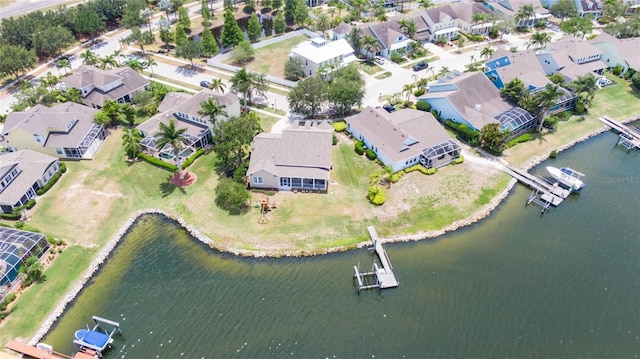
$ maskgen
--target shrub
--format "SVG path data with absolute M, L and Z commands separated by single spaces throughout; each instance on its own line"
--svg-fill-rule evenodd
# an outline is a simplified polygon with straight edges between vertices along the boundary
M 425 94 L 426 90 L 423 88 L 419 88 L 415 91 L 414 92 L 414 96 L 416 96 L 417 97 L 422 95 Z
M 24 206 L 25 207 L 27 208 L 25 209 L 30 209 L 34 207 L 36 203 L 36 200 L 34 199 L 29 200 Z
M 358 141 L 356 141 L 354 145 L 354 149 L 355 151 L 358 155 L 362 155 L 363 154 L 365 150 L 364 151 L 364 146 L 362 142 Z
M 143 160 L 148 163 L 154 166 L 168 170 L 172 172 L 173 172 L 177 171 L 177 167 L 173 164 L 168 163 L 152 156 L 147 155 L 143 153 L 139 153 L 138 158 Z
M 36 191 L 37 195 L 40 196 L 42 195 L 52 188 L 52 187 L 59 179 L 62 175 L 62 171 L 57 171 L 47 183 L 44 187 L 40 188 Z
M 333 123 L 334 130 L 337 132 L 342 132 L 346 130 L 347 126 L 346 122 L 344 121 L 337 121 Z
M 67 168 L 66 164 L 62 162 L 61 164 L 60 162 L 60 170 L 62 173 L 66 173 L 67 169 Z
M 431 110 L 431 105 L 428 103 L 424 101 L 418 101 L 416 104 L 416 109 L 418 110 L 427 112 Z
M 335 134 L 332 134 L 332 145 L 335 145 L 333 146 L 337 145 L 338 141 L 338 140 Z
M 471 129 L 465 124 L 461 124 L 448 119 L 444 121 L 445 125 L 453 130 L 457 135 L 457 137 L 466 142 L 472 146 L 478 146 L 478 140 L 479 132 Z
M 452 162 L 455 164 L 460 164 L 464 162 L 464 157 L 461 155 Z
M 631 75 L 631 82 L 633 86 L 634 86 L 636 90 L 640 91 L 640 73 L 634 73 L 632 77 Z
M 440 112 L 439 112 L 434 109 L 432 109 L 431 112 L 434 117 L 439 121 L 441 121 L 441 117 Z
M 191 165 L 196 159 L 205 154 L 205 152 L 204 148 L 200 148 L 202 149 L 199 149 L 182 163 L 182 168 L 185 169 Z
M 556 149 L 555 149 L 551 151 L 549 157 L 552 158 L 556 158 L 558 153 Z
M 402 62 L 403 60 L 403 56 L 397 52 L 393 52 L 390 57 L 390 60 L 398 64 Z
M 21 218 L 21 213 L 17 212 L 19 213 L 11 212 L 13 213 L 4 213 L 0 214 L 0 218 L 8 220 L 17 220 Z
M 368 159 L 373 161 L 374 160 L 378 157 L 377 156 L 372 150 L 368 149 L 365 152 L 365 154 Z
M 393 183 L 397 183 L 405 173 L 404 171 L 400 171 L 395 173 L 394 173 L 390 176 L 389 177 L 389 182 Z
M 433 168 L 426 169 L 424 173 L 424 174 L 428 175 L 432 175 L 436 173 L 437 172 L 436 168 L 432 167 Z
M 423 174 L 429 174 L 427 169 L 423 166 L 421 164 L 418 164 L 414 165 L 405 169 L 404 171 L 405 173 L 409 173 L 414 171 L 418 171 L 422 173 Z M 435 173 L 435 169 L 432 170 L 434 170 L 433 173 Z
M 386 197 L 382 189 L 378 187 L 373 186 L 369 188 L 367 197 L 370 202 L 375 205 L 378 206 L 382 205 L 386 201 Z
M 586 113 L 586 108 L 582 102 L 581 101 L 577 101 L 575 105 L 574 110 L 577 114 L 582 114 Z
M 251 196 L 244 186 L 228 178 L 223 178 L 218 184 L 215 189 L 215 202 L 217 206 L 233 215 L 237 215 L 245 211 L 248 207 L 248 202 Z
M 616 76 L 620 76 L 621 72 L 622 74 L 623 69 L 621 65 L 617 65 L 612 69 L 612 73 Z
M 498 27 L 494 26 L 492 26 L 489 30 L 489 34 L 488 34 L 491 39 L 496 39 L 499 35 L 499 31 Z

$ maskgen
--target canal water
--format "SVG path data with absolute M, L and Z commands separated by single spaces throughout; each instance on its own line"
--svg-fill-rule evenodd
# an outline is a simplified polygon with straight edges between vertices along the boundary
M 606 133 L 567 151 L 533 170 L 543 175 L 544 165 L 569 166 L 586 173 L 584 191 L 541 216 L 540 207 L 524 205 L 530 191 L 518 184 L 503 204 L 482 222 L 433 240 L 385 245 L 401 285 L 396 289 L 356 293 L 352 278 L 354 264 L 369 269 L 373 257 L 364 249 L 312 258 L 246 259 L 219 253 L 199 243 L 172 221 L 153 215 L 140 220 L 43 341 L 63 352 L 73 352 L 72 335 L 97 315 L 121 322 L 123 333 L 106 358 L 264 358 L 268 357 L 343 358 L 639 358 L 640 352 L 640 154 L 615 147 L 616 135 Z

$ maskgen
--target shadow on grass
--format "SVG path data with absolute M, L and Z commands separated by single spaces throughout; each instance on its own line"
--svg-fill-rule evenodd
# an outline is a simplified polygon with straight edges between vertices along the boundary
M 162 182 L 159 186 L 160 192 L 162 193 L 162 197 L 164 198 L 172 194 L 177 188 L 182 194 L 186 194 L 186 192 L 183 187 L 176 186 L 170 183 L 170 182 L 172 175 L 167 178 L 166 182 Z

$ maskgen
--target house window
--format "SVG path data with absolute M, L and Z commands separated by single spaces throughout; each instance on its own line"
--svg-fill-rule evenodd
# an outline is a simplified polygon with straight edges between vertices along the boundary
M 63 155 L 64 153 L 64 151 L 60 148 L 56 148 L 56 153 L 59 155 Z
M 313 184 L 314 180 L 312 179 L 308 179 L 306 177 L 303 181 L 303 187 L 306 188 L 313 188 Z
M 280 186 L 283 187 L 290 187 L 291 185 L 291 179 L 288 177 L 281 177 L 280 180 Z
M 300 178 L 291 178 L 292 183 L 292 187 L 296 187 L 298 188 L 302 187 L 302 179 Z
M 36 142 L 41 143 L 42 141 L 42 137 L 40 135 L 36 134 L 34 134 L 34 139 L 35 137 Z
M 263 180 L 262 177 L 252 177 L 253 184 L 263 184 Z
M 326 181 L 323 179 L 316 179 L 315 181 L 315 185 L 314 185 L 316 189 L 325 189 L 326 187 Z

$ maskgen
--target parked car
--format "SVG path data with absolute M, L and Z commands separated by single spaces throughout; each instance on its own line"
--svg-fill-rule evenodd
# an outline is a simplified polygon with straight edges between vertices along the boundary
M 413 66 L 413 71 L 419 71 L 425 69 L 429 67 L 428 63 L 421 61 Z
M 209 88 L 209 87 L 211 84 L 211 82 L 209 81 L 201 81 L 200 84 L 201 87 L 205 88 Z
M 390 104 L 383 106 L 383 109 L 390 113 L 395 112 L 396 110 L 394 105 Z
M 385 63 L 385 59 L 383 57 L 379 56 L 375 56 L 374 60 L 375 62 L 376 63 L 380 65 L 384 65 Z

